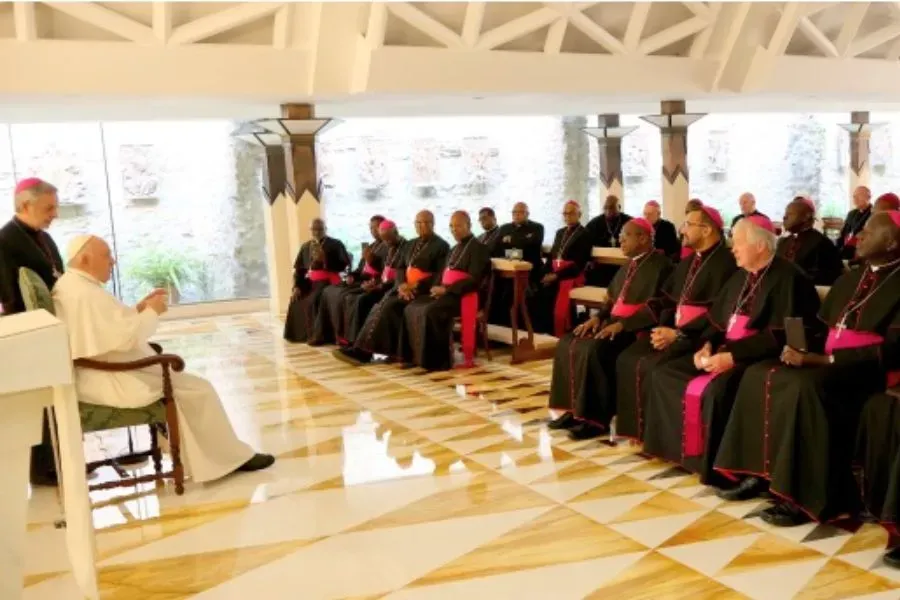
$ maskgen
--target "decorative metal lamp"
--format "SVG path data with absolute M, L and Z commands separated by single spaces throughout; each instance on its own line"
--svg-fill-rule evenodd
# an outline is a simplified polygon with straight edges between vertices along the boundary
M 663 130 L 684 129 L 707 115 L 703 113 L 676 113 L 674 114 L 666 114 L 648 115 L 640 116 L 641 119 Z
M 614 139 L 621 139 L 639 128 L 636 126 L 619 126 L 619 120 L 618 115 L 598 115 L 598 127 L 588 127 L 582 128 L 583 132 L 599 140 Z

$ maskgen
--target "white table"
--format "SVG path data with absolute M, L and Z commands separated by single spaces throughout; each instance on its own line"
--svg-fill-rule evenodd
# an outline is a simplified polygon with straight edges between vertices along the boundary
M 0 599 L 17 600 L 22 597 L 22 591 L 28 500 L 30 449 L 41 442 L 42 419 L 45 408 L 52 405 L 55 409 L 62 475 L 67 544 L 73 573 L 85 596 L 93 600 L 98 598 L 95 564 L 96 554 L 90 503 L 85 472 L 85 462 L 77 400 L 73 385 L 73 372 L 65 326 L 47 311 L 40 310 L 0 318 L 0 485 L 4 490 L 0 497 Z

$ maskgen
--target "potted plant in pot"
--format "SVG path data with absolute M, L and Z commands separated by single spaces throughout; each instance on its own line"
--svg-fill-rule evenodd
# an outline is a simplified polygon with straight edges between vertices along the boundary
M 162 288 L 168 290 L 170 303 L 176 304 L 180 301 L 183 289 L 193 282 L 200 267 L 200 262 L 183 253 L 165 249 L 152 248 L 142 250 L 128 260 L 125 272 L 126 276 L 139 284 L 144 289 Z

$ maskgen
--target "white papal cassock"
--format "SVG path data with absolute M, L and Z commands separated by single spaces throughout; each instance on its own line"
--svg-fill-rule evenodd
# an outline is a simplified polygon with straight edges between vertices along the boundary
M 112 362 L 126 362 L 157 355 L 147 342 L 156 329 L 159 321 L 158 313 L 148 308 L 139 313 L 136 309 L 125 305 L 103 288 L 102 284 L 86 273 L 71 268 L 56 282 L 53 293 L 56 315 L 68 328 L 72 359 L 87 358 Z M 185 471 L 195 482 L 205 482 L 222 477 L 234 471 L 254 456 L 254 449 L 238 439 L 213 386 L 202 377 L 181 373 L 171 373 L 181 435 L 181 454 Z M 76 388 L 81 402 L 123 408 L 137 408 L 162 399 L 162 366 L 153 366 L 146 369 L 117 373 L 85 369 L 76 369 Z

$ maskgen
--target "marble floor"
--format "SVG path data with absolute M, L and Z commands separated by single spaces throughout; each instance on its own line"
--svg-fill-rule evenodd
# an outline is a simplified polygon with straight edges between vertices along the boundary
M 208 486 L 190 485 L 182 498 L 168 488 L 121 489 L 94 494 L 102 600 L 374 599 L 425 600 L 461 597 L 496 600 L 607 598 L 648 599 L 900 599 L 900 572 L 886 567 L 880 559 L 887 535 L 877 526 L 808 525 L 790 529 L 773 529 L 756 516 L 766 501 L 724 504 L 693 477 L 661 461 L 646 459 L 628 442 L 573 442 L 546 429 L 550 361 L 511 366 L 503 355 L 473 370 L 431 374 L 389 366 L 354 368 L 334 360 L 328 350 L 285 345 L 280 338 L 280 323 L 263 314 L 167 323 L 158 341 L 186 358 L 189 369 L 213 380 L 241 437 L 280 459 L 270 471 L 234 476 Z M 68 570 L 55 493 L 34 489 L 29 513 L 26 600 L 64 600 L 81 598 Z M 115 452 L 126 444 L 122 434 L 87 437 L 89 454 Z M 96 477 L 116 477 L 108 468 Z

